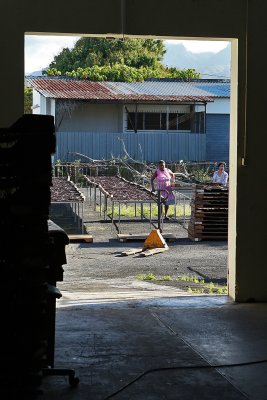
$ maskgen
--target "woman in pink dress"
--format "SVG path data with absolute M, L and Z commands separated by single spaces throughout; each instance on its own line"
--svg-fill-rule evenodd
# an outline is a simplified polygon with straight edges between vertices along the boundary
M 174 186 L 175 180 L 175 175 L 170 169 L 166 168 L 165 162 L 164 160 L 160 160 L 158 164 L 158 167 L 151 177 L 151 183 L 152 191 L 155 191 L 154 181 L 156 178 L 157 186 L 157 190 L 160 190 L 161 194 L 164 198 L 165 212 L 165 216 L 164 214 L 165 219 L 170 219 L 167 215 L 169 207 L 170 204 L 174 204 L 175 202 L 175 198 L 170 186 Z

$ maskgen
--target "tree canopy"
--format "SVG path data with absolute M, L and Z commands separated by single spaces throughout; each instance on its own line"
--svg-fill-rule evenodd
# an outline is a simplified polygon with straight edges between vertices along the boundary
M 55 56 L 53 61 L 50 63 L 49 68 L 55 68 L 63 74 L 69 71 L 75 70 L 78 68 L 84 68 L 96 66 L 103 66 L 119 64 L 123 64 L 128 66 L 137 68 L 144 67 L 155 67 L 159 65 L 166 51 L 161 40 L 145 39 L 131 39 L 127 38 L 124 40 L 100 38 L 91 38 L 83 37 L 78 40 L 72 49 L 64 48 L 59 54 Z
M 25 85 L 24 90 L 24 114 L 31 114 L 32 112 L 32 107 L 31 109 L 32 103 L 32 88 L 27 88 Z
M 163 41 L 151 39 L 133 39 L 127 38 L 123 40 L 100 38 L 89 38 L 83 37 L 77 41 L 73 49 L 65 48 L 55 57 L 44 74 L 55 76 L 65 75 L 81 79 L 86 79 L 94 81 L 121 81 L 125 82 L 140 81 L 150 78 L 176 78 L 189 79 L 201 76 L 195 69 L 190 69 L 180 70 L 176 68 L 167 68 L 162 63 L 163 57 L 166 51 Z

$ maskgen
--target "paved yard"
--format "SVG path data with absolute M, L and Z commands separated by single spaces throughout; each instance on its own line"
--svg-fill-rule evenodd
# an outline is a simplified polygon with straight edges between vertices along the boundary
M 118 241 L 117 236 L 116 224 L 112 225 L 111 220 L 104 221 L 86 199 L 84 209 L 84 225 L 87 232 L 93 236 L 93 243 L 72 243 L 66 246 L 67 259 L 68 263 L 64 267 L 64 281 L 57 283 L 63 295 L 61 304 L 79 299 L 88 302 L 101 299 L 108 301 L 115 298 L 120 298 L 124 300 L 144 298 L 169 297 L 180 295 L 222 293 L 222 288 L 226 286 L 228 245 L 226 241 L 207 241 L 193 242 L 187 238 L 187 231 L 182 222 L 168 221 L 164 224 L 163 231 L 174 234 L 176 238 L 175 242 L 167 243 L 169 247 L 168 251 L 148 257 L 141 257 L 137 254 L 125 257 L 121 256 L 121 252 L 129 249 L 142 247 L 143 241 L 129 241 L 122 243 Z M 52 210 L 51 219 L 68 232 L 72 233 L 77 232 L 77 223 L 65 211 L 69 207 L 65 205 Z M 151 229 L 158 228 L 156 219 L 151 225 L 149 221 L 130 221 L 122 219 L 120 226 L 122 233 L 149 233 Z M 151 280 L 147 280 L 150 276 Z

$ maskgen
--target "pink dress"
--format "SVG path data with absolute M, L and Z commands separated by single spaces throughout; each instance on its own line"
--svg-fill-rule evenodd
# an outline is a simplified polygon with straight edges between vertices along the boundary
M 175 202 L 175 197 L 171 189 L 171 176 L 169 172 L 168 168 L 164 168 L 164 170 L 157 168 L 156 173 L 157 189 L 161 190 L 161 194 L 164 198 L 164 203 L 167 205 L 174 204 Z

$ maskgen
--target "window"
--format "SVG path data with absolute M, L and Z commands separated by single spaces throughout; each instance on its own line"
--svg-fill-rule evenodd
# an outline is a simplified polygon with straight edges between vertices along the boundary
M 178 114 L 176 113 L 169 113 L 169 130 L 178 130 Z
M 160 113 L 144 113 L 145 119 L 145 130 L 159 130 L 161 129 L 160 122 Z
M 203 112 L 197 112 L 193 114 L 191 121 L 191 132 L 194 133 L 205 133 L 205 113 Z
M 183 114 L 179 113 L 178 116 L 178 124 L 179 130 L 191 130 L 191 120 L 192 114 L 190 113 L 185 113 Z
M 127 130 L 132 131 L 139 131 L 143 130 L 154 131 L 186 131 L 198 133 L 205 133 L 205 113 L 203 112 L 174 113 L 160 112 L 127 112 Z
M 160 114 L 161 120 L 161 129 L 163 130 L 167 130 L 167 115 L 166 113 L 162 113 Z
M 143 130 L 143 113 L 139 113 L 129 112 L 127 114 L 127 130 Z

